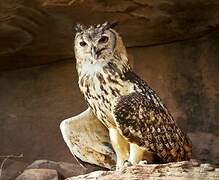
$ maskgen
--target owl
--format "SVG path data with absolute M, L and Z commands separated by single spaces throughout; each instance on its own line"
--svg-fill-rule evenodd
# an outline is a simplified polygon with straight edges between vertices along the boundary
M 114 164 L 118 170 L 126 163 L 137 165 L 140 161 L 155 162 L 155 159 L 163 163 L 187 160 L 191 158 L 192 145 L 188 138 L 177 125 L 173 118 L 166 107 L 156 93 L 150 88 L 146 82 L 135 73 L 130 65 L 126 50 L 121 37 L 113 28 L 114 24 L 107 23 L 86 27 L 78 24 L 76 28 L 77 32 L 75 38 L 74 49 L 76 60 L 76 67 L 78 74 L 78 85 L 88 105 L 88 109 L 80 115 L 63 121 L 60 126 L 65 141 L 74 155 L 83 161 L 108 168 L 112 168 Z

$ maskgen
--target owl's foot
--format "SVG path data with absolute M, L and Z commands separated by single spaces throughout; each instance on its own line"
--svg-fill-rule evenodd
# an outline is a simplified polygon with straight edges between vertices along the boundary
M 130 161 L 126 160 L 125 160 L 123 164 L 123 167 L 127 167 L 132 166 L 132 163 Z
M 111 166 L 111 169 L 109 170 L 113 171 L 117 170 L 117 166 L 115 165 Z
M 124 164 L 116 165 L 116 170 L 120 170 L 127 167 L 132 166 L 132 163 L 130 161 L 126 160 L 122 163 Z
M 149 163 L 145 160 L 143 160 L 139 162 L 138 165 L 145 165 Z
M 114 170 L 118 171 L 123 167 L 121 166 L 116 165 L 116 169 Z

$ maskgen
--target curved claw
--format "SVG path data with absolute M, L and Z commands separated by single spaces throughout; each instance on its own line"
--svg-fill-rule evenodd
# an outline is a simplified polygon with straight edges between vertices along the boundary
M 126 160 L 125 162 L 124 160 L 123 167 L 128 167 L 132 166 L 132 163 L 130 161 Z
M 138 165 L 145 165 L 149 163 L 145 160 L 143 160 L 139 162 Z

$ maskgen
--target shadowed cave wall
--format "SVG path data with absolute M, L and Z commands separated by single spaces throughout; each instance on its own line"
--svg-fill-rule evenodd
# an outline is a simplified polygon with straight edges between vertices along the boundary
M 107 20 L 120 22 L 117 29 L 123 38 L 130 54 L 134 60 L 134 69 L 160 96 L 182 129 L 186 131 L 192 140 L 194 148 L 193 157 L 205 161 L 219 164 L 219 63 L 219 4 L 215 1 L 199 0 L 178 2 L 174 0 L 142 1 L 135 0 L 125 1 L 101 1 L 89 0 L 85 1 L 51 0 L 35 0 L 31 1 L 25 0 L 2 0 L 0 4 L 0 136 L 1 143 L 0 148 L 0 155 L 15 154 L 23 153 L 25 162 L 30 162 L 36 159 L 49 159 L 59 161 L 75 162 L 61 136 L 59 125 L 62 120 L 75 115 L 86 109 L 86 105 L 77 85 L 77 76 L 75 68 L 75 61 L 73 51 L 73 42 L 74 34 L 72 26 L 77 22 L 86 24 L 101 23 Z

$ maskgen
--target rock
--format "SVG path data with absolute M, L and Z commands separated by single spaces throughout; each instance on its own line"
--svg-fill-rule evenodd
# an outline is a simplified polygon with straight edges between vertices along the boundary
M 88 174 L 75 177 L 68 178 L 65 180 L 83 180 L 87 179 L 110 180 L 117 180 L 134 179 L 138 180 L 139 179 L 143 179 L 166 180 L 166 179 L 171 180 L 179 179 L 192 180 L 196 179 L 203 180 L 207 179 L 212 180 L 219 179 L 219 168 L 216 168 L 209 164 L 199 164 L 194 160 L 190 161 L 186 161 L 173 163 L 163 164 L 145 164 L 128 167 L 126 167 L 118 171 L 96 171 Z
M 57 162 L 46 160 L 36 160 L 30 165 L 26 168 L 26 170 L 31 169 L 51 169 L 55 170 L 61 175 L 66 178 L 72 176 L 83 174 L 86 172 L 84 168 L 79 165 L 75 164 L 68 163 L 64 162 Z
M 56 170 L 48 169 L 29 169 L 25 170 L 22 174 L 18 176 L 15 180 L 57 180 L 59 179 L 58 174 Z
M 2 173 L 0 179 L 3 180 L 10 180 L 14 179 L 20 174 L 22 173 L 25 168 L 26 168 L 28 164 L 26 162 L 15 160 L 8 159 L 4 164 L 3 168 L 2 169 Z
M 78 22 L 88 24 L 101 23 L 105 21 L 119 21 L 120 23 L 117 28 L 124 38 L 125 43 L 129 47 L 157 45 L 177 41 L 196 38 L 207 34 L 214 31 L 218 30 L 219 16 L 219 9 L 216 0 L 208 1 L 201 1 L 197 0 L 189 1 L 164 0 L 154 1 L 145 1 L 133 0 L 129 1 L 121 0 L 109 0 L 105 1 L 89 0 L 85 1 L 81 0 L 37 0 L 27 1 L 17 0 L 15 1 L 1 0 L 0 13 L 1 24 L 0 25 L 0 50 L 1 60 L 0 69 L 13 69 L 48 63 L 73 57 L 72 44 L 74 35 L 72 31 L 72 26 Z M 13 66 L 9 65 L 13 62 Z
M 84 167 L 78 164 L 73 164 L 65 162 L 58 162 L 47 160 L 37 160 L 33 162 L 33 163 L 26 167 L 26 168 L 23 172 L 20 176 L 18 176 L 16 180 L 25 180 L 25 178 L 28 180 L 38 180 L 45 179 L 43 178 L 50 180 L 54 180 L 58 177 L 60 179 L 64 179 L 68 177 L 75 176 L 91 172 L 96 170 L 100 170 L 101 168 L 94 166 L 90 165 L 87 169 L 87 165 L 86 167 Z M 13 176 L 13 178 L 8 178 L 3 180 L 5 180 L 13 179 L 17 176 Z M 12 177 L 11 173 L 10 176 L 11 177 Z M 7 177 L 5 176 L 4 176 L 2 177 Z
M 193 158 L 197 158 L 203 162 L 209 162 L 219 165 L 219 137 L 211 133 L 201 132 L 197 132 L 193 133 L 190 133 L 188 134 L 193 144 Z

